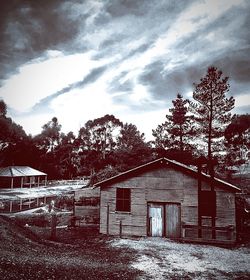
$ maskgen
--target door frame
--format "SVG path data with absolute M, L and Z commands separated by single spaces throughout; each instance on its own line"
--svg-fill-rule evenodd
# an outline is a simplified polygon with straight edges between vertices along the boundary
M 166 205 L 177 205 L 179 206 L 180 224 L 180 237 L 178 238 L 181 238 L 181 231 L 182 233 L 181 224 L 181 203 L 177 202 L 163 202 L 147 201 L 147 214 L 146 218 L 147 220 L 146 224 L 147 228 L 147 236 L 153 236 L 151 235 L 150 234 L 150 230 L 149 213 L 149 209 L 151 205 L 155 205 L 157 208 L 157 205 L 162 207 L 163 208 L 162 219 L 163 225 L 162 223 L 163 231 L 162 237 L 166 237 Z M 177 237 L 176 239 L 178 239 Z

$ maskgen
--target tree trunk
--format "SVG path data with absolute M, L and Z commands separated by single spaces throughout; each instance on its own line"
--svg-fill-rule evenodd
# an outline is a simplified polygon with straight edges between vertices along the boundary
M 180 125 L 180 149 L 182 153 L 183 151 L 183 136 L 182 129 L 182 125 Z
M 208 161 L 210 165 L 212 158 L 212 147 L 211 149 L 212 143 L 211 144 L 212 140 L 212 128 L 213 112 L 213 99 L 212 88 L 212 84 L 211 82 L 210 91 L 210 97 L 211 95 L 210 104 L 209 120 L 209 124 L 208 139 Z

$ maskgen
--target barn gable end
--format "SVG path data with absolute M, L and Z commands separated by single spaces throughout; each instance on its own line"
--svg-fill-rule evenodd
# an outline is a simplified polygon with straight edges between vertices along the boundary
M 211 194 L 211 178 L 204 174 L 198 175 L 197 171 L 191 169 L 181 164 L 165 159 L 160 159 L 155 161 L 96 184 L 96 187 L 100 187 L 100 232 L 105 234 L 125 236 L 158 236 L 188 240 L 212 242 L 222 242 L 233 243 L 236 239 L 235 196 L 238 188 L 220 180 L 216 179 L 212 182 L 214 190 Z M 204 198 L 201 199 L 201 190 Z M 211 196 L 207 202 L 206 198 Z

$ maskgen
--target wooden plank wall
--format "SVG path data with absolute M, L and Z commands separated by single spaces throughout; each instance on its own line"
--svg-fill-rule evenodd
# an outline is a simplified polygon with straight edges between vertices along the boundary
M 131 178 L 119 183 L 115 184 L 111 187 L 103 188 L 101 192 L 101 200 L 100 233 L 107 233 L 107 220 L 109 221 L 108 230 L 110 234 L 116 235 L 120 234 L 120 221 L 122 221 L 122 234 L 127 235 L 147 236 L 147 202 L 158 202 L 181 203 L 181 220 L 192 224 L 197 222 L 197 181 L 176 170 L 163 168 L 145 173 L 140 176 Z M 116 188 L 131 188 L 131 213 L 122 213 L 116 212 Z M 107 205 L 109 205 L 109 218 L 107 218 Z
M 219 188 L 216 187 L 216 218 L 216 226 L 221 227 L 232 227 L 233 229 L 231 238 L 226 231 L 218 231 L 216 234 L 216 238 L 221 240 L 226 239 L 236 239 L 236 211 L 235 194 L 233 193 L 227 192 L 226 190 Z
M 104 187 L 101 191 L 100 202 L 101 211 L 100 212 L 100 232 L 106 234 L 117 235 L 121 234 L 125 236 L 147 236 L 147 202 L 181 203 L 181 222 L 183 225 L 198 226 L 198 184 L 197 179 L 176 170 L 169 168 L 163 168 L 147 172 L 139 176 L 131 178 L 108 187 Z M 217 196 L 217 212 L 216 225 L 221 227 L 231 225 L 235 226 L 235 195 L 220 188 L 216 188 Z M 116 212 L 116 187 L 123 188 L 131 188 L 131 213 L 126 213 Z M 186 236 L 181 237 L 194 238 L 198 238 L 198 230 L 192 228 L 185 230 Z M 220 234 L 218 231 L 218 239 L 222 240 L 226 238 L 225 233 Z M 202 182 L 203 189 L 209 189 L 209 183 Z M 204 220 L 203 224 L 208 222 Z M 206 236 L 204 231 L 204 237 Z

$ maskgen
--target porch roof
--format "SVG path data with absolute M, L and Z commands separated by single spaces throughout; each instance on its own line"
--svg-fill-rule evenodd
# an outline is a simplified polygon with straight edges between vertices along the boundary
M 47 174 L 38 170 L 35 169 L 28 166 L 10 166 L 6 167 L 0 168 L 0 177 L 17 177 L 34 176 L 46 176 Z

